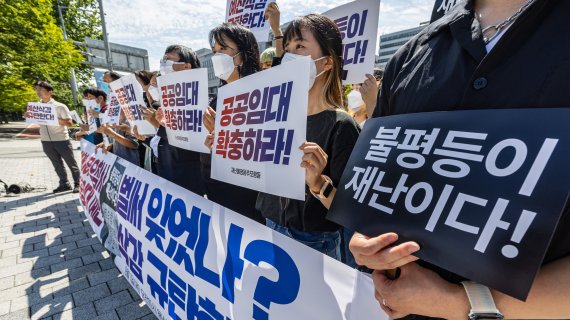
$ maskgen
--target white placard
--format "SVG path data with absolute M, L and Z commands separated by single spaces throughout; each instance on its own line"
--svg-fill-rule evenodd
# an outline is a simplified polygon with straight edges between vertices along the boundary
M 287 63 L 249 76 L 220 88 L 218 94 L 214 144 L 212 154 L 212 178 L 247 188 L 299 200 L 305 200 L 305 169 L 300 167 L 303 152 L 298 149 L 306 140 L 306 131 L 309 79 L 311 57 L 303 57 Z
M 267 42 L 270 29 L 269 22 L 265 20 L 264 14 L 266 9 L 269 4 L 275 2 L 275 0 L 251 0 L 247 1 L 241 0 L 228 0 L 226 10 L 226 22 L 235 22 L 251 30 L 258 42 Z
M 169 144 L 183 149 L 206 153 L 211 152 L 204 143 L 208 133 L 202 122 L 204 113 L 208 106 L 208 77 L 206 68 L 200 68 L 198 69 L 186 70 L 171 73 L 157 78 L 158 87 L 160 91 L 160 104 L 164 114 L 166 131 L 168 138 Z
M 119 103 L 127 119 L 131 125 L 131 127 L 137 126 L 139 134 L 148 135 L 155 135 L 157 130 L 147 121 L 142 116 L 141 108 L 145 108 L 144 96 L 143 98 L 144 93 L 142 87 L 136 78 L 134 74 L 130 74 L 120 78 L 120 79 L 114 81 L 109 84 Z
M 83 123 L 83 121 L 79 115 L 76 110 L 71 110 L 70 113 L 72 117 L 72 118 L 77 124 L 82 125 Z
M 296 241 L 155 175 L 110 153 L 93 155 L 94 145 L 82 140 L 82 178 L 80 198 L 91 225 L 96 219 L 95 230 L 98 237 L 106 236 L 104 246 L 115 254 L 114 261 L 125 278 L 159 319 L 270 319 L 274 320 L 307 319 L 388 320 L 374 297 L 374 287 L 370 277 Z
M 97 129 L 101 122 L 97 123 L 97 118 L 94 116 L 90 115 L 90 111 L 94 111 L 99 113 L 99 117 L 101 117 L 102 113 L 100 113 L 100 109 L 97 105 L 97 107 L 93 107 L 89 105 L 86 107 L 87 111 L 87 123 L 89 127 L 88 134 L 90 134 L 94 133 Z
M 323 15 L 328 17 L 336 23 L 341 33 L 343 46 L 343 85 L 361 83 L 366 80 L 365 74 L 372 74 L 375 63 L 375 56 L 378 36 L 377 35 L 380 4 L 380 0 L 357 0 L 352 2 L 345 4 L 323 13 Z
M 100 116 L 101 122 L 103 124 L 117 125 L 120 121 L 120 116 L 121 106 L 114 92 L 109 93 L 107 110 Z
M 33 124 L 59 126 L 59 124 L 56 107 L 54 104 L 42 103 L 28 102 L 25 115 L 26 123 Z

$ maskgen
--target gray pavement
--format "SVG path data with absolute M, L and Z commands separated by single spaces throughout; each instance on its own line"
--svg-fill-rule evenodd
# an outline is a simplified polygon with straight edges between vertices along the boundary
M 26 138 L 17 138 L 17 133 L 25 128 L 24 123 L 12 123 L 8 125 L 0 125 L 0 179 L 9 184 L 22 182 L 27 183 L 37 190 L 14 197 L 0 197 L 0 319 L 157 319 L 122 276 L 94 234 L 82 211 L 77 194 L 68 192 L 55 195 L 51 191 L 59 183 L 52 165 L 42 152 L 40 139 Z M 79 162 L 79 150 L 75 155 Z

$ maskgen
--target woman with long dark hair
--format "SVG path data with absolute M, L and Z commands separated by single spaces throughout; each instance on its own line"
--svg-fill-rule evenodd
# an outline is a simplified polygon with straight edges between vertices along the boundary
M 259 49 L 254 35 L 249 29 L 234 23 L 223 23 L 210 31 L 209 42 L 215 54 L 212 58 L 212 62 L 216 76 L 221 79 L 222 85 L 232 82 L 257 72 L 261 70 L 259 59 Z M 208 199 L 263 224 L 265 220 L 254 206 L 259 192 L 211 179 L 211 154 L 201 154 L 201 163 L 202 175 L 206 188 L 206 192 Z M 204 116 L 204 125 L 210 133 L 214 131 L 215 108 L 218 100 L 214 98 Z M 206 143 L 211 145 L 211 136 Z
M 260 193 L 257 202 L 257 207 L 265 218 L 268 226 L 338 260 L 343 260 L 342 231 L 341 226 L 325 219 L 344 169 L 358 137 L 359 129 L 351 116 L 343 109 L 341 77 L 342 65 L 342 48 L 341 35 L 336 25 L 327 17 L 315 13 L 293 20 L 284 32 L 284 48 L 286 52 L 281 63 L 283 64 L 302 56 L 310 56 L 314 64 L 311 68 L 311 86 L 309 90 L 307 129 L 307 142 L 301 146 L 304 153 L 302 165 L 306 170 L 306 196 L 304 201 Z

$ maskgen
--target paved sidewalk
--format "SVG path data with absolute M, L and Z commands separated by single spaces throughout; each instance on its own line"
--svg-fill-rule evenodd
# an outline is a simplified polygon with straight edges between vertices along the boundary
M 46 186 L 47 190 L 23 194 L 17 197 L 0 197 L 0 319 L 156 319 L 140 298 L 129 286 L 95 236 L 81 209 L 77 194 L 67 193 L 53 195 L 52 190 L 59 182 L 51 164 L 42 152 L 40 140 L 34 139 L 19 139 L 3 136 L 0 140 L 0 178 L 9 184 L 25 182 L 34 187 Z M 76 156 L 79 161 L 78 150 Z

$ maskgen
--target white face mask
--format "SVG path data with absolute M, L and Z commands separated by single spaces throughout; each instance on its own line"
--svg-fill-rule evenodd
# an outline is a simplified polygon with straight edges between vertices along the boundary
M 316 66 L 315 62 L 323 59 L 327 57 L 325 56 L 324 56 L 317 59 L 313 60 L 310 66 L 310 67 L 309 90 L 313 86 L 315 79 L 321 75 L 325 72 L 324 70 L 320 73 L 317 76 L 316 71 Z M 305 57 L 306 56 L 286 52 L 282 58 L 281 62 L 282 64 L 295 60 L 299 58 Z
M 354 112 L 357 112 L 364 104 L 361 93 L 358 91 L 353 90 L 347 95 L 348 101 L 348 108 Z
M 87 109 L 88 110 L 92 110 L 99 111 L 100 109 L 100 107 L 96 100 L 81 99 L 83 104 Z
M 215 76 L 225 81 L 230 77 L 236 67 L 233 60 L 239 53 L 233 56 L 233 57 L 224 53 L 216 53 L 211 57 Z
M 148 92 L 153 100 L 155 101 L 159 101 L 160 95 L 158 88 L 152 85 L 149 86 Z
M 178 64 L 176 65 L 185 64 L 184 62 L 176 62 L 169 60 L 165 60 L 167 61 L 161 61 L 160 64 L 160 73 L 161 75 L 165 75 L 171 73 L 176 71 L 173 69 L 173 65 Z

